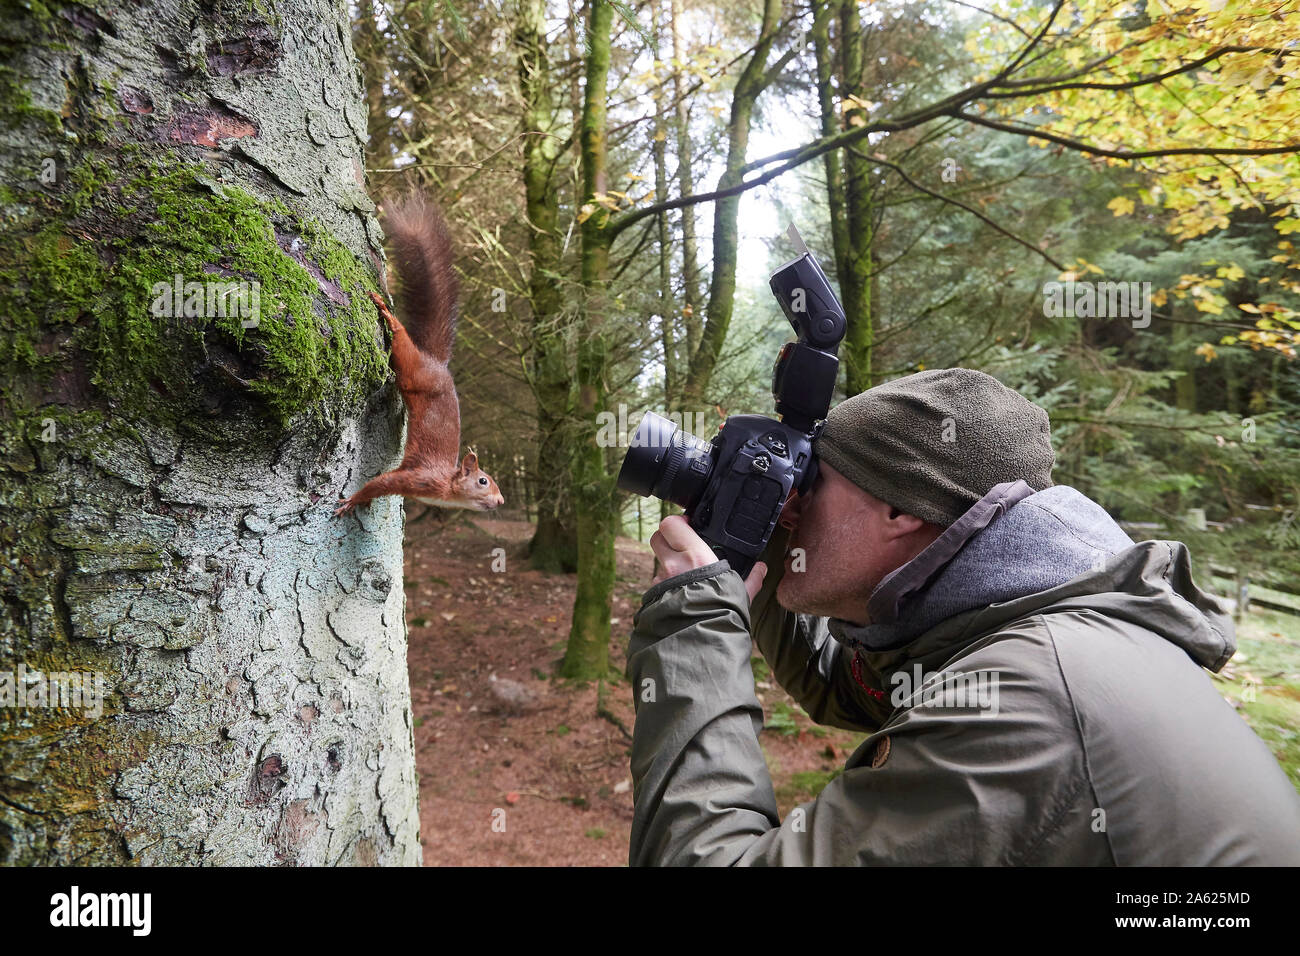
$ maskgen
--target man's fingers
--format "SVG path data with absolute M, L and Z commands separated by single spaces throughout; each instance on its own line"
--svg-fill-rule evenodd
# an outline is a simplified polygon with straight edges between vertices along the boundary
M 673 548 L 664 535 L 657 531 L 652 534 L 649 542 L 659 564 L 660 572 L 654 579 L 653 583 L 657 583 L 691 568 L 687 556 L 682 552 Z
M 656 578 L 656 582 L 686 571 L 713 563 L 718 559 L 712 550 L 691 527 L 687 518 L 681 515 L 673 515 L 662 520 L 657 531 L 652 534 L 649 542 L 661 568 L 661 574 Z
M 681 515 L 671 515 L 662 520 L 657 533 L 674 549 L 680 551 L 688 551 L 697 543 L 703 543 L 696 532 L 691 528 L 687 519 Z
M 690 525 L 688 519 L 681 515 L 672 515 L 662 520 L 657 533 L 661 535 L 661 539 L 668 548 L 687 559 L 686 569 L 702 566 L 714 562 L 716 558 L 708 544 L 704 542 Z M 661 555 L 661 561 L 666 559 Z
M 758 561 L 752 568 L 745 581 L 745 586 L 751 603 L 757 594 L 761 589 L 768 570 L 767 566 L 764 562 Z

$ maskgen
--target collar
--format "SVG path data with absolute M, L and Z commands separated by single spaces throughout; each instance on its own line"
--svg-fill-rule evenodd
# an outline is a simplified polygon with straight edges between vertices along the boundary
M 832 633 L 849 643 L 864 645 L 869 649 L 876 645 L 874 627 L 896 623 L 904 601 L 924 590 L 970 540 L 1018 502 L 1035 493 L 1023 479 L 996 485 L 918 555 L 883 578 L 870 595 L 867 606 L 868 624 L 860 625 L 834 617 L 830 622 Z

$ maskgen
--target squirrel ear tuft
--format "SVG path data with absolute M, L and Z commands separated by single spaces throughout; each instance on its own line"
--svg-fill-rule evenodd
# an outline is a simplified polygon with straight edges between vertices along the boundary
M 461 468 L 463 473 L 468 474 L 477 469 L 477 457 L 473 452 L 469 452 L 464 456 Z

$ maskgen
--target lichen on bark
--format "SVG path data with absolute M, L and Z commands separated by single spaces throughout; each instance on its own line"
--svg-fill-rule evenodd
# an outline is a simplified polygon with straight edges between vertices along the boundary
M 420 856 L 404 622 L 400 502 L 390 498 L 345 521 L 330 517 L 335 500 L 390 464 L 401 448 L 402 411 L 368 292 L 381 284 L 381 238 L 360 170 L 365 110 L 343 7 L 320 0 L 253 5 L 152 0 L 130 9 L 31 3 L 0 25 L 8 65 L 0 74 L 0 97 L 8 105 L 0 132 L 0 486 L 0 673 L 101 675 L 104 708 L 0 707 L 0 863 L 416 863 Z M 152 308 L 156 283 L 256 280 L 262 306 L 254 326 L 235 315 L 164 316 Z

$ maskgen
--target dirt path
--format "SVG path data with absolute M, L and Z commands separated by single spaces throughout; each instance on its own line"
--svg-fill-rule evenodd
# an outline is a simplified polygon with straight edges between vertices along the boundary
M 459 514 L 440 524 L 438 515 L 415 519 L 407 529 L 406 574 L 409 660 L 420 790 L 420 820 L 426 865 L 625 865 L 633 810 L 629 768 L 630 736 L 634 721 L 630 687 L 622 676 L 632 616 L 652 575 L 653 558 L 647 545 L 619 538 L 610 663 L 616 674 L 604 687 L 604 707 L 612 719 L 598 716 L 598 685 L 574 685 L 553 677 L 565 649 L 575 577 L 528 571 L 524 548 L 533 528 L 526 522 Z M 782 814 L 816 794 L 841 766 L 863 735 L 814 726 L 785 694 L 765 680 L 766 668 L 758 657 L 756 674 L 768 724 L 762 736 Z

